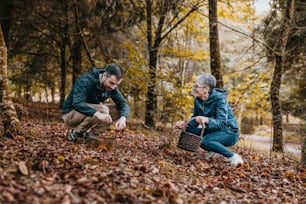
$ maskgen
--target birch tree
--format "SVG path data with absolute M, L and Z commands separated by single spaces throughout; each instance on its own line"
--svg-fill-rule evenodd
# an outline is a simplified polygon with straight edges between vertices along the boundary
M 8 84 L 7 63 L 7 49 L 1 24 L 0 25 L 0 108 L 1 116 L 4 128 L 4 135 L 7 136 L 14 137 L 18 134 L 19 134 L 21 129 L 20 127 L 20 123 L 12 100 L 10 96 L 9 86 Z

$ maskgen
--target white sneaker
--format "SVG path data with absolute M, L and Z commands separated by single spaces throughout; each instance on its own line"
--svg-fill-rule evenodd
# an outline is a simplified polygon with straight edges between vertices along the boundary
M 218 156 L 218 153 L 212 151 L 208 151 L 208 152 L 205 157 L 204 159 L 207 160 L 209 160 Z
M 236 166 L 240 163 L 241 164 L 243 164 L 243 160 L 240 155 L 239 155 L 235 153 L 234 154 L 234 155 L 227 160 L 230 161 L 231 165 Z

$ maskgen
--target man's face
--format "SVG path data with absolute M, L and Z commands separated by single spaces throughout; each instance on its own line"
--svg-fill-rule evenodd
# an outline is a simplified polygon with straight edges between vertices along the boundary
M 107 76 L 107 73 L 103 73 L 101 82 L 105 89 L 105 90 L 109 91 L 114 89 L 121 83 L 122 79 L 120 79 L 118 80 L 115 75 Z

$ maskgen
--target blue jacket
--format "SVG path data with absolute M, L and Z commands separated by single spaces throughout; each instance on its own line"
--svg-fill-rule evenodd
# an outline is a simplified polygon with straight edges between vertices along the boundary
M 209 118 L 209 122 L 206 126 L 205 133 L 206 131 L 210 132 L 219 131 L 228 128 L 234 129 L 238 129 L 238 124 L 236 120 L 235 116 L 226 98 L 227 92 L 226 90 L 216 88 L 211 91 L 208 99 L 204 103 L 200 98 L 195 98 L 194 103 L 194 108 L 193 117 L 198 116 L 205 116 Z M 191 120 L 188 125 L 188 129 L 197 128 L 199 124 L 195 120 Z
M 125 99 L 117 87 L 113 90 L 109 91 L 105 90 L 103 86 L 100 83 L 99 78 L 99 74 L 102 74 L 104 71 L 104 69 L 94 67 L 90 72 L 85 73 L 78 78 L 75 82 L 73 86 L 71 91 L 64 102 L 62 110 L 62 114 L 66 114 L 73 110 L 75 110 L 85 115 L 89 116 L 93 116 L 93 114 L 97 111 L 89 106 L 85 103 L 98 104 L 104 101 L 109 98 L 111 98 L 115 104 L 119 107 L 120 115 L 123 116 L 128 117 L 130 109 Z

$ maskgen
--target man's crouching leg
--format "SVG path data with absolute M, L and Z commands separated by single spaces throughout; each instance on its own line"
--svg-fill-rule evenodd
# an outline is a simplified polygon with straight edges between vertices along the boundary
M 120 118 L 120 114 L 119 109 L 116 104 L 87 104 L 90 106 L 100 112 L 110 114 L 111 117 L 113 121 L 114 122 Z M 94 124 L 92 124 L 86 132 L 86 135 L 89 136 L 98 136 L 106 132 L 110 125 L 111 124 L 107 124 L 100 121 L 94 117 Z

